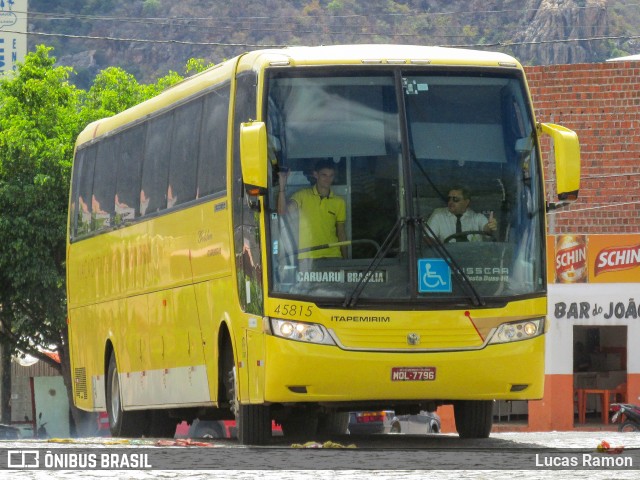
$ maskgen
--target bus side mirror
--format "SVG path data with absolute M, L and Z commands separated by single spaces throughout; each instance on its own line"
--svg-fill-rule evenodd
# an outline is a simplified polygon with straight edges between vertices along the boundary
M 557 196 L 561 204 L 566 204 L 577 200 L 580 184 L 580 150 L 578 138 L 575 132 L 562 126 L 554 124 L 539 123 L 538 126 L 542 133 L 548 135 L 553 139 L 554 146 Z
M 254 196 L 262 195 L 266 193 L 267 185 L 267 141 L 266 126 L 264 122 L 248 122 L 241 124 L 240 131 L 240 147 L 242 174 L 245 187 L 247 194 Z

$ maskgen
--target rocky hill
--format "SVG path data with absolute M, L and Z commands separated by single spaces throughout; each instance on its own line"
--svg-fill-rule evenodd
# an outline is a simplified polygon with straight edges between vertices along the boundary
M 516 56 L 525 64 L 593 62 L 640 51 L 640 13 L 635 0 L 372 0 L 365 2 L 354 0 L 30 0 L 29 37 L 30 47 L 42 43 L 54 46 L 59 63 L 76 67 L 78 84 L 88 84 L 100 69 L 113 65 L 123 67 L 142 81 L 150 81 L 172 69 L 181 73 L 188 58 L 199 58 L 215 63 L 251 49 L 275 45 L 308 45 L 350 43 L 400 43 L 460 46 L 468 48 L 499 50 Z

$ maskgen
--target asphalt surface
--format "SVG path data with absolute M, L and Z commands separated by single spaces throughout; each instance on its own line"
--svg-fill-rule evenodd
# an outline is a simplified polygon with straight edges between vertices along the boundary
M 270 446 L 258 448 L 240 446 L 235 440 L 168 440 L 150 439 L 134 440 L 103 438 L 0 441 L 0 479 L 79 479 L 106 478 L 129 479 L 278 479 L 392 479 L 397 480 L 479 478 L 495 480 L 504 479 L 640 479 L 640 434 L 604 431 L 584 432 L 496 433 L 486 440 L 467 440 L 448 434 L 416 436 L 410 435 L 345 436 L 330 439 L 301 440 L 294 445 L 283 437 L 274 437 Z M 608 444 L 609 450 L 602 451 Z

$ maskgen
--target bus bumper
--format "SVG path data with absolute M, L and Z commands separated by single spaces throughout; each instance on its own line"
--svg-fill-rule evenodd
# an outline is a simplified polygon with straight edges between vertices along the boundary
M 516 400 L 539 399 L 543 396 L 545 335 L 528 340 L 488 346 L 480 350 L 447 352 L 376 352 L 346 351 L 334 346 L 316 345 L 288 340 L 266 335 L 264 402 L 335 402 L 391 400 Z M 434 379 L 426 380 L 404 380 L 392 379 L 394 369 L 406 369 L 411 367 L 423 370 L 435 369 Z

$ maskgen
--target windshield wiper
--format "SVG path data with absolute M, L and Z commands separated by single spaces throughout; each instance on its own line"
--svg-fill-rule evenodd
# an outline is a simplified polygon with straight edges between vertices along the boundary
M 418 217 L 415 222 L 420 224 L 424 235 L 431 242 L 431 246 L 435 249 L 438 254 L 449 266 L 455 278 L 466 292 L 474 306 L 484 306 L 486 303 L 471 282 L 468 276 L 458 264 L 432 229 L 424 219 L 423 217 Z
M 371 277 L 370 273 L 375 270 L 386 255 L 406 224 L 406 220 L 404 217 L 400 217 L 396 222 L 364 272 L 352 292 L 346 296 L 343 305 L 344 308 L 353 307 L 355 306 L 361 293 L 369 282 Z
M 412 218 L 400 217 L 396 222 L 392 228 L 378 251 L 363 273 L 355 287 L 351 293 L 345 297 L 343 304 L 344 308 L 354 307 L 366 285 L 370 282 L 371 277 L 370 273 L 378 268 L 379 264 L 389 251 L 402 230 L 409 222 L 414 222 L 420 225 L 423 233 L 432 243 L 432 245 L 438 254 L 450 267 L 454 277 L 462 287 L 467 294 L 471 302 L 475 306 L 484 306 L 486 303 L 475 288 L 467 275 L 448 251 L 442 242 L 435 234 L 423 217 Z

